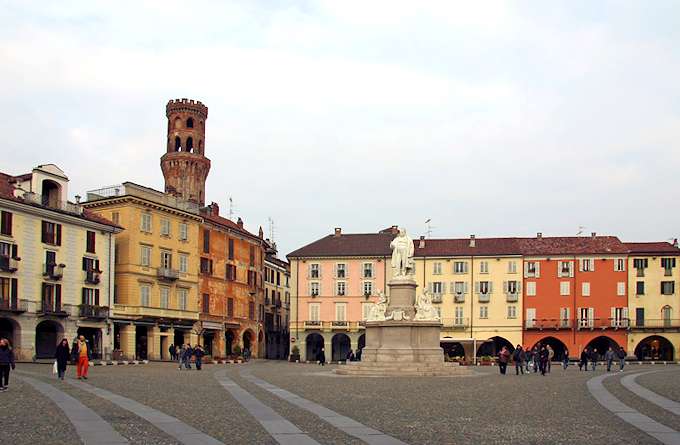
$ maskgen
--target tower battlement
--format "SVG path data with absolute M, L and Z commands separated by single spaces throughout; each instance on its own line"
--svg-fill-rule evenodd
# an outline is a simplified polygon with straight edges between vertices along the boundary
M 179 99 L 169 100 L 166 106 L 166 116 L 170 118 L 170 114 L 184 112 L 195 113 L 199 115 L 203 119 L 207 119 L 208 115 L 208 107 L 204 105 L 201 101 L 197 101 L 192 99 L 183 98 Z

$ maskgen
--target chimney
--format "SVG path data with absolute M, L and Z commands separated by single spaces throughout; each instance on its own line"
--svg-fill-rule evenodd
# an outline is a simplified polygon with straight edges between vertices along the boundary
M 210 215 L 213 216 L 219 216 L 219 205 L 215 202 L 211 202 L 210 207 L 209 205 L 210 211 Z
M 542 239 L 543 234 L 541 233 L 543 232 L 538 232 L 536 237 L 538 238 L 536 239 Z
M 676 237 L 673 242 L 673 247 L 677 248 L 678 246 L 678 240 Z
M 263 230 L 261 225 L 259 228 L 259 230 L 258 235 L 260 239 L 263 239 Z
M 596 232 L 591 232 L 591 237 L 594 239 L 596 236 Z
M 469 246 L 470 247 L 474 248 L 476 245 L 476 237 L 473 233 L 473 235 L 470 235 L 470 239 Z
M 79 195 L 75 195 L 76 204 L 80 204 L 81 196 Z
M 425 248 L 425 236 L 422 236 L 421 234 L 419 244 L 419 248 Z
M 341 236 L 341 229 L 340 227 L 336 227 L 334 230 L 334 236 L 337 237 Z
M 237 223 L 238 227 L 242 229 L 243 227 L 243 221 L 240 216 L 239 218 L 238 216 Z

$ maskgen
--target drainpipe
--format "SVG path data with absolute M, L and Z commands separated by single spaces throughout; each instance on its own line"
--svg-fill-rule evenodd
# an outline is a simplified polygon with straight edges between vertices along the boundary
M 470 262 L 471 260 L 470 269 L 470 303 L 471 307 L 470 316 L 470 336 L 473 340 L 473 363 L 477 364 L 476 363 L 476 341 L 473 336 L 474 314 L 474 296 L 473 298 L 474 290 L 474 256 L 470 256 Z
M 112 309 L 111 298 L 112 289 L 111 288 L 111 282 L 112 276 L 115 272 L 115 247 L 112 247 L 112 242 L 113 238 L 111 232 L 109 232 L 109 260 L 108 283 L 108 308 L 106 322 L 108 332 L 109 336 L 111 335 L 115 335 L 115 330 L 111 325 L 110 317 Z M 112 354 L 112 351 L 109 353 Z
M 300 341 L 299 336 L 299 263 L 300 259 L 297 259 L 295 264 L 296 270 L 296 298 L 295 296 L 296 302 L 295 325 L 295 339 L 299 350 L 301 351 Z M 305 352 L 305 359 L 307 359 L 306 354 L 306 349 Z

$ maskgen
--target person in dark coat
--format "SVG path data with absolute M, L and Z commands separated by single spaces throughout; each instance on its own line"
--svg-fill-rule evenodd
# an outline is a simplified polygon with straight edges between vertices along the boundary
M 55 358 L 57 363 L 58 379 L 64 380 L 65 373 L 70 356 L 70 351 L 68 341 L 64 338 L 56 348 Z
M 511 354 L 506 346 L 503 346 L 499 354 L 498 355 L 498 359 L 500 374 L 504 375 L 506 374 L 507 364 L 510 359 L 511 355 Z
M 563 369 L 566 370 L 569 365 L 569 350 L 565 348 L 563 358 Z
M 579 371 L 583 371 L 581 370 L 587 371 L 588 365 L 587 367 L 589 355 L 588 351 L 585 347 L 581 352 L 580 356 L 579 367 Z
M 188 343 L 184 351 L 183 361 L 186 369 L 192 369 L 191 366 L 191 358 L 193 354 L 193 349 L 189 343 Z
M 321 348 L 318 354 L 317 359 L 319 362 L 319 363 L 321 366 L 325 366 L 326 359 L 325 354 L 325 349 L 323 348 Z
M 539 353 L 540 360 L 539 367 L 540 370 L 542 375 L 545 376 L 546 371 L 547 371 L 549 359 L 549 351 L 546 346 L 541 346 Z
M 193 354 L 195 358 L 196 369 L 201 371 L 202 367 L 202 359 L 205 354 L 205 353 L 201 345 L 197 345 L 194 350 Z
M 516 375 L 524 374 L 524 363 L 526 356 L 524 351 L 521 345 L 517 345 L 517 346 L 513 354 L 513 360 L 515 364 Z
M 354 352 L 350 349 L 347 355 L 346 361 L 348 362 L 355 361 L 355 357 Z
M 10 369 L 15 370 L 15 360 L 13 351 L 9 344 L 8 340 L 3 337 L 0 341 L 0 391 L 4 391 L 8 389 Z
M 594 371 L 596 370 L 597 362 L 599 358 L 599 355 L 596 348 L 593 348 L 593 349 L 590 355 L 590 359 L 592 364 L 592 371 Z
M 175 357 L 176 352 L 174 344 L 171 344 L 168 349 L 170 355 L 170 359 L 173 361 L 177 360 L 176 359 L 176 355 Z

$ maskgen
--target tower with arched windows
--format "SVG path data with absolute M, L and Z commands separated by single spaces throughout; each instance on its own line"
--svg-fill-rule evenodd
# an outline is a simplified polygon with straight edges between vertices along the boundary
M 205 157 L 205 123 L 208 113 L 208 108 L 200 102 L 184 98 L 180 99 L 170 100 L 166 106 L 166 115 L 168 120 L 167 143 L 166 153 L 161 157 L 161 167 L 165 180 L 165 192 L 186 200 L 191 201 L 203 206 L 205 202 L 205 184 L 211 165 L 210 160 Z

